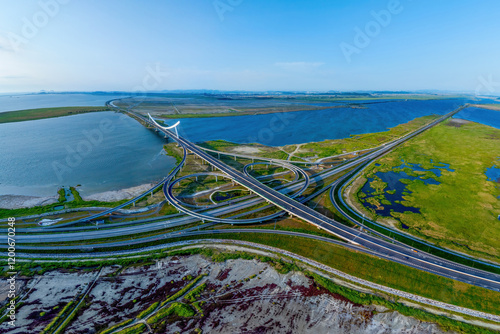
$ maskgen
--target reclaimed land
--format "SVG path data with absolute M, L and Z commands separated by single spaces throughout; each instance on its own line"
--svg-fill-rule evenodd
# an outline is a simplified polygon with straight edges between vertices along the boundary
M 435 163 L 449 163 L 453 172 L 443 169 L 440 177 L 434 177 L 440 184 L 425 184 L 420 180 L 403 180 L 407 187 L 401 204 L 410 207 L 419 208 L 421 213 L 403 213 L 391 212 L 392 217 L 386 217 L 378 220 L 399 227 L 401 222 L 410 228 L 405 231 L 444 247 L 497 261 L 500 257 L 500 250 L 498 242 L 500 238 L 500 224 L 498 217 L 500 210 L 500 188 L 498 183 L 487 179 L 486 169 L 495 165 L 500 168 L 499 154 L 500 150 L 500 130 L 481 124 L 455 119 L 451 119 L 413 139 L 379 160 L 368 168 L 359 180 L 365 180 L 375 173 L 391 171 L 402 164 L 402 160 L 412 164 L 419 164 L 426 169 L 432 168 L 431 160 Z M 361 195 L 359 191 L 365 182 L 356 182 L 350 195 Z M 352 198 L 359 209 L 359 198 Z M 381 192 L 387 192 L 386 186 Z
M 334 106 L 320 107 L 314 106 L 302 105 L 300 106 L 271 107 L 263 108 L 246 108 L 236 109 L 230 108 L 221 112 L 198 112 L 195 110 L 189 110 L 189 113 L 177 114 L 161 114 L 160 117 L 167 118 L 202 118 L 215 117 L 238 116 L 266 114 L 282 112 L 289 112 L 309 110 L 319 110 L 339 108 L 345 108 L 345 106 Z
M 241 234 L 216 235 L 206 236 L 212 239 L 228 239 L 248 241 L 283 249 L 319 262 L 341 271 L 372 282 L 447 303 L 482 311 L 493 314 L 500 314 L 500 307 L 497 303 L 500 293 L 439 276 L 409 267 L 386 260 L 321 241 L 292 236 L 265 234 L 242 233 Z M 204 237 L 198 236 L 191 239 L 201 239 Z

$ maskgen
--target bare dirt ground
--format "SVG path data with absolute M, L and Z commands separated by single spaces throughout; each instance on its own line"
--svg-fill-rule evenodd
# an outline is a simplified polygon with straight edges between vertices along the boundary
M 257 154 L 261 153 L 261 150 L 258 148 L 247 146 L 239 146 L 232 149 L 231 152 L 236 153 L 249 154 L 249 155 L 253 154 Z
M 81 197 L 87 201 L 95 200 L 99 201 L 108 202 L 119 201 L 125 199 L 129 199 L 139 195 L 150 188 L 155 184 L 151 183 L 147 183 L 149 184 L 145 184 L 138 186 L 119 190 L 109 191 Z
M 51 204 L 57 202 L 57 196 L 45 197 L 26 196 L 20 195 L 0 195 L 0 208 L 7 209 L 13 209 L 31 207 Z
M 459 127 L 460 127 L 465 124 L 471 123 L 470 121 L 462 119 L 456 118 L 452 118 L 447 124 L 448 126 Z
M 379 307 L 358 305 L 317 285 L 301 272 L 279 273 L 271 265 L 255 260 L 228 260 L 224 262 L 214 262 L 200 255 L 167 258 L 159 264 L 124 268 L 118 266 L 105 268 L 86 299 L 86 305 L 78 311 L 77 315 L 66 329 L 64 333 L 97 333 L 105 328 L 135 317 L 153 303 L 164 301 L 189 283 L 188 275 L 195 277 L 203 273 L 208 274 L 197 285 L 205 283 L 206 287 L 196 299 L 204 303 L 201 311 L 190 317 L 183 317 L 173 314 L 162 319 L 151 327 L 154 333 L 190 333 L 200 329 L 205 333 L 444 333 L 437 325 L 423 322 Z M 18 310 L 18 319 L 15 329 L 8 328 L 6 323 L 0 325 L 0 333 L 31 333 L 40 332 L 70 300 L 86 289 L 96 276 L 96 271 L 79 272 L 51 271 L 26 283 L 34 288 L 24 300 L 25 304 Z M 189 301 L 180 297 L 177 301 L 192 305 Z M 0 291 L 2 302 L 6 301 L 6 293 Z

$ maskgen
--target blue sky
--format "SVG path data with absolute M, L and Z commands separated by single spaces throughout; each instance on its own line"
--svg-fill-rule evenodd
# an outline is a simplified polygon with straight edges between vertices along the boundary
M 20 92 L 44 90 L 117 90 L 210 89 L 233 90 L 409 90 L 434 89 L 472 92 L 479 87 L 486 93 L 499 94 L 500 90 L 500 2 L 493 0 L 476 1 L 380 0 L 341 1 L 337 0 L 295 1 L 287 0 L 165 0 L 161 1 L 101 0 L 60 0 L 22 1 L 0 0 L 0 92 Z

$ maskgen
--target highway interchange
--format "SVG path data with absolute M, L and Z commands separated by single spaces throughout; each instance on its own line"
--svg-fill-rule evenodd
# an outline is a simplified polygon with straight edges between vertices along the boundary
M 289 163 L 273 159 L 261 159 L 269 163 L 278 164 L 299 174 L 301 178 L 296 177 L 294 181 L 282 187 L 280 191 L 266 186 L 246 171 L 249 166 L 245 167 L 246 173 L 238 171 L 216 158 L 207 151 L 181 137 L 175 132 L 158 124 L 153 118 L 149 119 L 127 110 L 121 110 L 149 125 L 178 143 L 184 152 L 183 159 L 168 176 L 146 192 L 121 206 L 65 224 L 53 228 L 51 233 L 47 233 L 47 229 L 20 229 L 16 239 L 19 249 L 54 249 L 54 246 L 28 245 L 22 243 L 37 244 L 89 240 L 142 233 L 191 224 L 201 220 L 209 225 L 214 223 L 243 224 L 254 223 L 276 218 L 285 214 L 299 218 L 344 240 L 351 244 L 339 243 L 345 246 L 429 272 L 500 292 L 500 275 L 466 266 L 419 251 L 400 243 L 395 243 L 374 233 L 365 233 L 329 218 L 307 206 L 302 204 L 330 187 L 327 187 L 305 198 L 299 196 L 311 183 L 373 161 L 408 140 L 457 113 L 466 105 L 407 135 L 384 145 L 353 160 L 310 177 L 299 168 Z M 172 194 L 175 177 L 184 164 L 189 153 L 193 154 L 212 166 L 227 178 L 249 190 L 258 197 L 247 196 L 231 203 L 219 205 L 204 210 L 189 208 Z M 130 204 L 152 192 L 162 186 L 166 198 L 176 209 L 188 215 L 173 215 L 169 220 L 146 222 L 142 224 L 131 224 L 125 223 L 119 228 L 92 229 L 83 227 L 68 227 L 74 224 L 80 224 L 110 214 Z M 219 233 L 240 233 L 244 230 L 211 230 L 198 231 L 199 227 L 190 227 L 189 229 L 141 238 L 132 242 L 138 244 L 163 239 L 185 236 L 205 235 Z M 253 207 L 264 202 L 270 203 L 264 207 L 277 207 L 283 210 L 268 216 L 250 219 L 238 219 L 242 214 L 228 218 L 219 218 L 219 216 Z M 98 243 L 95 248 L 117 247 L 124 244 L 131 245 L 131 241 Z M 68 246 L 60 245 L 57 249 L 71 249 L 92 250 L 92 246 Z M 254 229 L 245 231 L 256 233 L 277 233 L 298 235 L 294 232 L 272 231 L 258 231 Z M 340 243 L 327 238 L 309 235 L 307 237 L 319 240 L 326 239 L 330 242 Z M 286 194 L 292 191 L 297 191 L 294 195 L 295 199 Z M 110 106 L 117 108 L 111 101 Z

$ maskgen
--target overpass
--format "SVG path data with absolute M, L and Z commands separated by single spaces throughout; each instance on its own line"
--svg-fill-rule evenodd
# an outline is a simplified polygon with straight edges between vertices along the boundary
M 331 233 L 366 251 L 397 262 L 412 263 L 413 267 L 443 276 L 490 289 L 500 291 L 500 275 L 476 269 L 459 264 L 422 252 L 417 252 L 405 245 L 392 243 L 361 232 L 328 218 L 299 202 L 281 193 L 262 184 L 257 180 L 232 168 L 203 150 L 196 145 L 179 136 L 175 131 L 175 127 L 164 127 L 160 125 L 153 119 L 149 119 L 129 111 L 124 111 L 155 128 L 178 143 L 184 149 L 184 160 L 162 182 L 164 186 L 171 181 L 184 163 L 187 152 L 190 151 L 216 168 L 233 180 L 274 205 L 291 215 L 297 217 Z M 340 167 L 336 171 L 345 170 L 361 163 L 367 163 L 385 154 L 398 145 L 435 125 L 463 109 L 466 105 L 446 115 L 424 127 L 408 135 L 393 142 L 386 144 L 383 148 L 359 158 Z M 211 217 L 213 221 L 217 221 L 216 217 Z
M 361 246 L 394 259 L 415 261 L 421 269 L 441 275 L 494 290 L 500 291 L 500 275 L 479 270 L 465 266 L 422 252 L 418 252 L 404 245 L 394 244 L 356 230 L 324 216 L 318 212 L 301 203 L 296 201 L 277 191 L 262 184 L 258 181 L 232 168 L 203 150 L 196 145 L 158 124 L 151 116 L 149 120 L 135 113 L 135 117 L 140 117 L 145 121 L 176 141 L 180 146 L 196 155 L 230 177 L 234 181 L 291 215 L 301 219 L 353 244 Z M 365 156 L 351 163 L 351 167 L 360 163 L 373 160 L 387 153 L 392 149 L 452 116 L 468 106 L 464 105 L 421 128 L 385 146 L 381 149 Z M 349 162 L 345 167 L 350 166 Z

